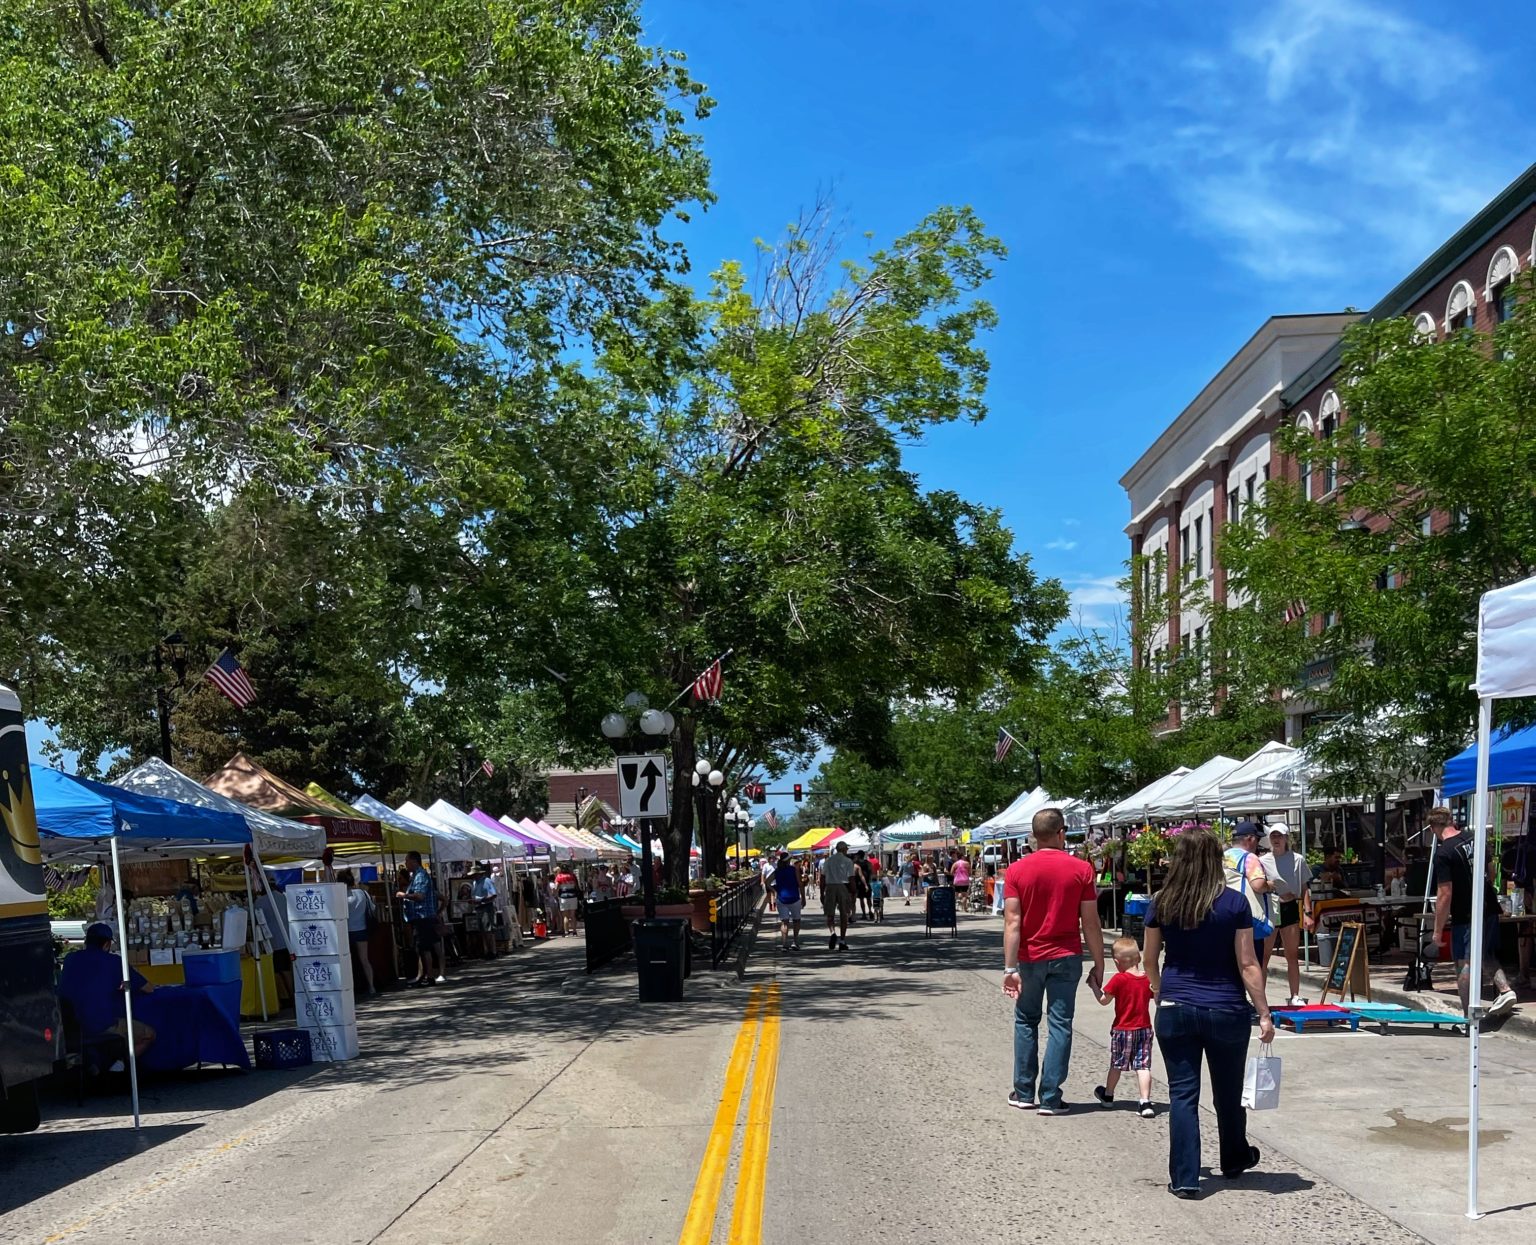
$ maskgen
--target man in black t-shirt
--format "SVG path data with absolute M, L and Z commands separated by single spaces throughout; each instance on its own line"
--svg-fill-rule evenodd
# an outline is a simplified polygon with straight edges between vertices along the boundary
M 1449 923 L 1453 958 L 1456 964 L 1458 990 L 1465 1016 L 1472 1000 L 1471 940 L 1474 881 L 1475 838 L 1471 831 L 1458 831 L 1447 808 L 1434 808 L 1429 815 L 1429 824 L 1439 840 L 1432 862 L 1436 891 L 1434 946 L 1438 949 L 1443 931 Z M 1485 882 L 1482 966 L 1478 980 L 1478 995 L 1480 999 L 1483 972 L 1491 976 L 1498 994 L 1486 1013 L 1490 1016 L 1512 1007 L 1516 998 L 1498 958 L 1498 900 L 1490 880 Z

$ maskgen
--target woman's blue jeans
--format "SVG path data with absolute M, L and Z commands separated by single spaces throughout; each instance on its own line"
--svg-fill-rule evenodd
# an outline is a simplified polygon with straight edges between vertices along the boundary
M 1014 1090 L 1020 1099 L 1046 1107 L 1056 1107 L 1062 1103 L 1061 1088 L 1067 1074 L 1072 1044 L 1072 1025 L 1082 966 L 1081 956 L 1070 956 L 1048 960 L 1019 963 L 1020 991 L 1016 1004 L 1014 1039 Z M 1048 1014 L 1048 1035 L 1042 1071 L 1039 1032 L 1042 1016 Z
M 1248 1012 L 1164 1002 L 1157 1007 L 1153 1025 L 1165 1065 L 1169 1086 L 1170 1184 L 1177 1189 L 1198 1189 L 1200 1168 L 1200 1130 L 1199 1113 L 1202 1054 L 1209 1069 L 1219 1136 L 1219 1162 L 1221 1171 L 1241 1171 L 1249 1166 L 1249 1145 L 1246 1135 L 1246 1112 L 1241 1103 L 1247 1047 L 1252 1033 Z

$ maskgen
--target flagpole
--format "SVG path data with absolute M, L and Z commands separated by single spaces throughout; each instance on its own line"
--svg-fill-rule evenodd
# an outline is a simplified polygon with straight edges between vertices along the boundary
M 664 707 L 669 710 L 675 706 L 685 697 L 690 694 L 697 679 L 696 675 L 695 680 L 691 680 L 687 686 Z M 728 649 L 713 661 L 703 668 L 707 670 L 723 662 L 734 654 L 734 647 Z

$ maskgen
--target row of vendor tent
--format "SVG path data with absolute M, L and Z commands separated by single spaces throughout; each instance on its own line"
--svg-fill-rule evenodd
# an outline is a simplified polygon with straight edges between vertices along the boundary
M 1094 816 L 1091 824 L 1098 826 L 1198 818 L 1222 815 L 1347 806 L 1360 803 L 1365 797 L 1323 797 L 1315 791 L 1321 766 L 1303 750 L 1272 741 L 1241 761 L 1220 755 L 1195 768 L 1179 767 Z M 1397 792 L 1392 798 L 1401 800 L 1408 792 Z
M 820 827 L 810 829 L 785 845 L 784 850 L 795 852 L 830 850 L 839 842 L 845 843 L 850 851 L 869 850 L 873 844 L 868 834 L 861 830 L 849 830 L 833 827 Z
M 1054 807 L 1062 813 L 1069 833 L 1086 832 L 1092 812 L 1086 802 L 1076 799 L 1061 801 L 1049 794 L 1043 787 L 1038 787 L 1022 793 L 1010 804 L 991 818 L 983 822 L 971 832 L 971 841 L 1024 837 L 1030 833 L 1034 816 L 1044 809 Z

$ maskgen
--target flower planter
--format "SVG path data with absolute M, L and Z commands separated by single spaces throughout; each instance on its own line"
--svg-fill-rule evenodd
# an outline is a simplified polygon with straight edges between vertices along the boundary
M 657 903 L 656 910 L 656 917 L 689 917 L 691 925 L 694 917 L 694 906 L 690 903 L 673 903 L 667 904 Z M 621 906 L 620 912 L 625 920 L 630 921 L 644 919 L 645 913 L 643 901 L 631 903 L 627 902 Z M 706 907 L 706 930 L 707 928 L 707 905 Z

